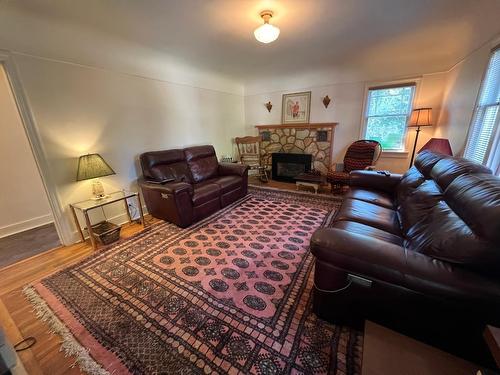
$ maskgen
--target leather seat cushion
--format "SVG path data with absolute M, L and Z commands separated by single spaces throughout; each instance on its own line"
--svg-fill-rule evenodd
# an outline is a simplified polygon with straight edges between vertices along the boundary
M 401 246 L 403 245 L 404 239 L 401 237 L 385 231 L 363 224 L 357 222 L 349 221 L 338 221 L 331 226 L 334 228 L 341 229 L 357 235 L 363 235 L 385 241 L 394 244 Z
M 211 200 L 218 198 L 220 195 L 220 189 L 219 185 L 212 183 L 203 183 L 194 185 L 194 193 L 192 197 L 192 201 L 194 206 L 198 206 Z
M 352 221 L 371 226 L 396 235 L 401 235 L 401 231 L 397 214 L 395 210 L 379 206 L 375 204 L 354 199 L 345 199 L 340 209 L 335 218 L 335 221 Z
M 235 175 L 230 175 L 226 176 L 223 176 L 208 180 L 209 183 L 218 185 L 222 194 L 235 190 L 242 187 L 242 177 Z
M 401 180 L 396 189 L 396 200 L 398 205 L 402 204 L 407 197 L 411 194 L 413 190 L 423 183 L 425 181 L 425 177 L 414 165 L 403 175 Z
M 398 207 L 398 215 L 403 233 L 406 233 L 412 226 L 425 219 L 426 217 L 437 204 L 443 198 L 443 194 L 440 188 L 434 180 L 427 180 L 412 191 L 402 203 Z
M 346 192 L 345 198 L 355 199 L 375 204 L 383 207 L 390 208 L 394 208 L 393 200 L 392 196 L 387 193 L 375 190 L 370 190 L 362 188 L 356 187 L 351 187 L 347 193 Z

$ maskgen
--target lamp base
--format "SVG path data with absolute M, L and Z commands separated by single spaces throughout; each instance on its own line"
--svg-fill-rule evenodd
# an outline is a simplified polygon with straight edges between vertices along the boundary
M 96 201 L 97 201 L 105 199 L 110 197 L 110 195 L 108 194 L 106 194 L 102 196 L 94 196 L 89 199 Z
M 100 200 L 108 197 L 110 195 L 106 195 L 102 184 L 98 179 L 95 179 L 92 183 L 92 192 L 93 196 L 92 199 L 95 200 Z

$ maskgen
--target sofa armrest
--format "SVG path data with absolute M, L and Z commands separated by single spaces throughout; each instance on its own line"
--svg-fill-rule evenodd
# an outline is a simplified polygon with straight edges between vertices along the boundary
M 186 192 L 190 195 L 194 194 L 193 193 L 193 187 L 191 184 L 184 182 L 170 182 L 162 184 L 153 183 L 147 180 L 143 179 L 139 179 L 138 183 L 142 189 L 147 189 L 156 191 L 167 194 L 176 195 L 181 193 Z
M 222 176 L 229 175 L 235 175 L 244 176 L 248 171 L 249 167 L 246 165 L 235 163 L 220 163 L 218 169 L 218 174 Z
M 401 246 L 363 235 L 356 234 L 337 228 L 324 228 L 316 231 L 311 238 L 311 251 L 318 260 L 329 263 L 335 267 L 343 270 L 369 279 L 392 283 L 419 293 L 427 294 L 439 298 L 451 298 L 495 306 L 494 310 L 498 312 L 500 308 L 500 281 L 485 277 L 480 274 L 428 256 L 406 249 Z
M 372 277 L 376 279 L 383 279 L 389 282 L 400 283 L 403 279 L 403 274 L 401 270 L 404 266 L 404 248 L 398 245 L 363 235 L 359 235 L 337 228 L 323 228 L 315 231 L 311 239 L 311 252 L 317 259 L 331 264 L 338 268 L 358 274 Z
M 351 172 L 350 173 L 350 186 L 354 186 L 379 190 L 384 191 L 389 193 L 393 193 L 396 187 L 399 183 L 403 175 L 399 174 L 390 173 L 389 175 L 378 173 L 377 171 L 361 170 L 356 170 Z

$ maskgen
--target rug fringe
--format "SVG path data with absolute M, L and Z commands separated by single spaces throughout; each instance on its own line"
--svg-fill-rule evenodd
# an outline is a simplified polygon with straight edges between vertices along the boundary
M 111 373 L 106 370 L 92 358 L 89 353 L 89 349 L 84 348 L 74 337 L 69 330 L 50 308 L 43 299 L 37 292 L 33 286 L 29 285 L 23 288 L 22 292 L 31 304 L 33 305 L 37 318 L 47 323 L 49 327 L 50 332 L 59 335 L 62 340 L 60 351 L 64 352 L 65 356 L 72 356 L 76 357 L 75 366 L 77 363 L 82 371 L 91 375 L 111 375 Z

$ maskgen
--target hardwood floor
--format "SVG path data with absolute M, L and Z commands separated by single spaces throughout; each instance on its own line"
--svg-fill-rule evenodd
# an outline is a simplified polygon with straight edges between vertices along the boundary
M 4 267 L 24 259 L 54 248 L 61 246 L 59 238 L 54 224 L 51 223 L 1 238 L 0 239 L 0 268 Z
M 72 245 L 50 250 L 0 269 L 0 324 L 4 329 L 10 343 L 14 344 L 29 336 L 35 337 L 37 342 L 31 349 L 18 353 L 25 367 L 28 374 L 48 374 L 52 375 L 67 374 L 82 374 L 78 366 L 74 366 L 75 358 L 65 357 L 64 353 L 60 352 L 60 338 L 56 335 L 50 333 L 46 324 L 35 317 L 31 306 L 22 293 L 22 287 L 44 277 L 69 265 L 79 261 L 92 253 L 92 248 L 89 243 L 79 243 Z M 140 224 L 125 224 L 122 229 L 122 237 L 129 237 L 144 229 Z M 147 217 L 147 224 L 151 225 L 159 220 Z

